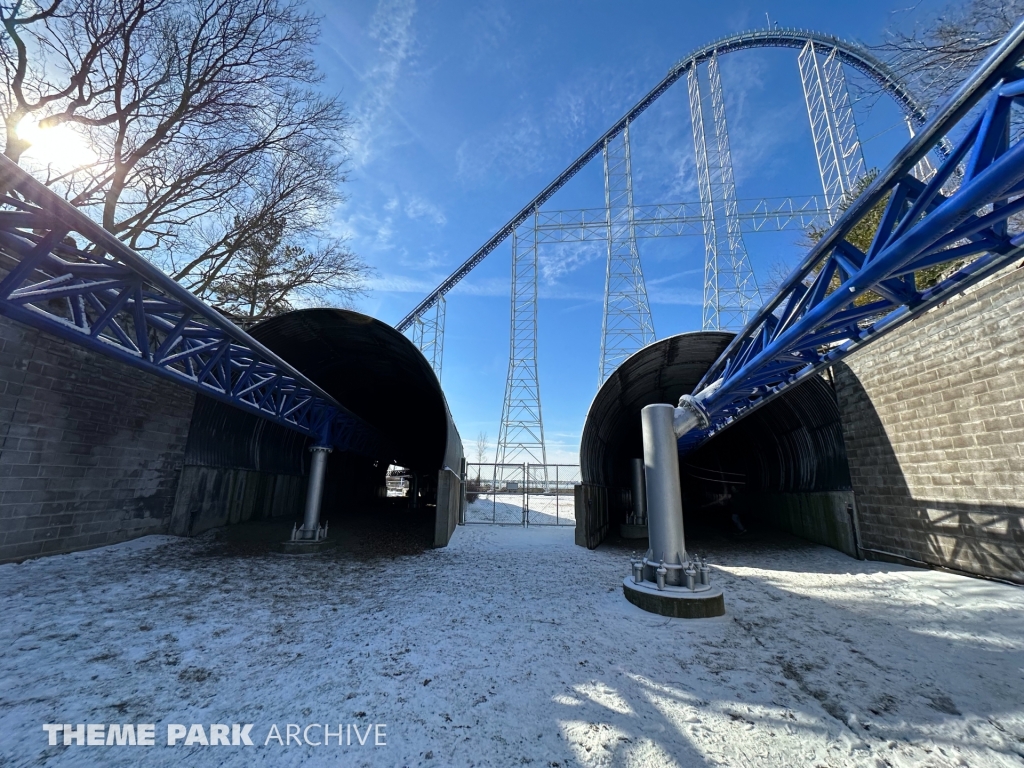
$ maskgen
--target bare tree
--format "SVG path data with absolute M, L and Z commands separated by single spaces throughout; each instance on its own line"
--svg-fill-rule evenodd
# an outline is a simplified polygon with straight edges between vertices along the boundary
M 328 242 L 309 249 L 301 246 L 281 244 L 281 237 L 285 227 L 284 222 L 271 222 L 266 232 L 251 238 L 213 286 L 219 307 L 245 328 L 263 318 L 280 314 L 293 308 L 294 297 L 300 297 L 322 302 L 329 291 L 336 298 L 351 299 L 367 268 L 353 253 L 337 242 Z
M 968 0 L 949 4 L 938 14 L 909 31 L 899 30 L 891 32 L 885 42 L 873 48 L 883 55 L 908 83 L 918 99 L 928 108 L 944 100 L 1024 15 L 1024 0 Z
M 44 168 L 47 183 L 100 219 L 104 227 L 135 249 L 146 253 L 175 278 L 202 297 L 232 313 L 243 305 L 252 317 L 275 313 L 300 297 L 340 290 L 342 299 L 356 291 L 365 268 L 342 242 L 325 234 L 334 207 L 341 202 L 349 119 L 342 103 L 315 90 L 321 76 L 311 56 L 319 25 L 298 0 L 52 0 L 48 3 L 0 3 L 0 15 L 6 34 L 0 44 L 0 73 L 6 86 L 0 98 L 6 132 L 5 155 L 19 163 L 28 147 L 18 128 L 30 114 L 43 128 L 67 124 L 86 135 L 98 159 L 74 168 Z M 292 269 L 292 274 L 272 285 L 255 273 L 267 267 Z M 270 230 L 278 247 L 257 257 Z
M 480 467 L 484 462 L 486 456 L 488 444 L 488 436 L 486 431 L 480 431 L 477 437 L 475 447 L 475 453 L 478 466 L 477 481 L 479 484 L 480 478 Z

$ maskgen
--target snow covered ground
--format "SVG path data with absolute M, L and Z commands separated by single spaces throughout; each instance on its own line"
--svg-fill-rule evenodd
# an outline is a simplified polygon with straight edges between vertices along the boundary
M 785 539 L 709 545 L 717 583 L 726 589 L 726 617 L 699 621 L 672 620 L 645 613 L 623 600 L 620 584 L 628 569 L 626 550 L 586 551 L 573 545 L 572 529 L 459 527 L 449 548 L 396 558 L 333 553 L 308 559 L 226 552 L 213 541 L 151 537 L 134 543 L 0 568 L 0 766 L 298 766 L 696 766 L 1024 766 L 1024 589 L 945 574 L 852 560 L 835 551 Z M 48 746 L 43 723 L 156 723 L 155 747 Z M 284 736 L 287 724 L 386 724 L 386 745 L 285 746 L 263 740 L 274 723 Z M 167 724 L 252 723 L 253 747 L 164 745 Z
M 484 523 L 504 525 L 521 525 L 524 518 L 524 505 L 526 508 L 529 525 L 566 525 L 571 527 L 575 525 L 575 502 L 572 494 L 534 494 L 480 493 L 477 499 L 466 507 L 466 520 L 469 524 Z

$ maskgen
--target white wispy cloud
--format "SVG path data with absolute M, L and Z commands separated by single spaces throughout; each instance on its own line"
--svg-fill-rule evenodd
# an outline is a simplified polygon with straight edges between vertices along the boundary
M 374 153 L 373 141 L 386 130 L 391 116 L 395 114 L 391 104 L 404 66 L 413 54 L 415 39 L 413 24 L 416 12 L 416 0 L 380 0 L 371 21 L 369 35 L 377 44 L 377 55 L 372 66 L 361 76 L 366 86 L 353 111 L 356 122 L 353 132 L 353 145 L 352 160 L 358 166 L 366 165 Z
M 374 276 L 366 281 L 366 285 L 370 290 L 383 292 L 400 293 L 426 294 L 433 290 L 437 283 L 430 278 L 413 276 L 404 273 L 400 274 L 387 273 Z
M 447 219 L 440 207 L 418 196 L 414 196 L 405 204 L 405 215 L 411 219 L 426 219 L 438 225 L 446 225 Z
M 564 243 L 540 246 L 538 256 L 538 266 L 540 270 L 540 276 L 544 283 L 552 284 L 593 262 L 605 256 L 607 246 L 602 242 L 595 241 L 580 243 Z

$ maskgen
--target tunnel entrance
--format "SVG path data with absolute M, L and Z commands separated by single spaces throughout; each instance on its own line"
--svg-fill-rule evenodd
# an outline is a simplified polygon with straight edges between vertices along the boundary
M 838 408 L 830 380 L 814 376 L 728 428 L 679 461 L 687 537 L 704 533 L 737 535 L 750 528 L 778 528 L 857 556 L 852 513 L 854 501 Z M 653 343 L 626 360 L 603 384 L 589 409 L 581 441 L 581 470 L 585 494 L 593 500 L 576 541 L 592 548 L 615 534 L 632 510 L 630 461 L 643 456 L 639 413 L 644 406 L 656 403 L 676 404 L 680 395 L 690 393 L 733 338 L 733 333 L 707 331 L 681 334 Z
M 414 536 L 426 546 L 446 546 L 456 523 L 461 500 L 462 444 L 438 381 L 426 360 L 411 342 L 392 327 L 356 312 L 335 309 L 314 309 L 291 312 L 259 323 L 249 333 L 381 433 L 383 447 L 378 457 L 334 450 L 328 457 L 321 517 L 335 535 L 343 535 L 342 527 L 367 533 L 373 526 Z M 196 400 L 177 500 L 180 534 L 191 534 L 245 520 L 284 521 L 288 530 L 294 520 L 301 524 L 309 471 L 311 438 L 200 395 Z M 389 495 L 389 468 L 400 467 L 405 493 Z

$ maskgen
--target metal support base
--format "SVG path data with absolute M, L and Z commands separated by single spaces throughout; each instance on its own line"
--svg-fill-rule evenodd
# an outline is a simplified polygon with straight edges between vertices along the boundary
M 641 410 L 649 547 L 645 556 L 631 563 L 632 574 L 624 580 L 624 595 L 628 600 L 642 609 L 662 615 L 683 618 L 705 618 L 724 614 L 723 590 L 711 587 L 711 572 L 706 562 L 689 556 L 685 550 L 677 439 L 679 435 L 706 421 L 702 406 L 684 395 L 677 408 L 666 404 L 650 404 Z
M 310 540 L 297 540 L 280 542 L 275 549 L 280 553 L 292 555 L 300 555 L 315 554 L 335 548 L 338 543 L 336 539 L 321 539 L 316 541 Z
M 635 583 L 630 576 L 623 581 L 623 592 L 628 601 L 646 611 L 665 616 L 688 619 L 717 617 L 725 614 L 724 595 L 721 589 L 708 586 L 702 591 L 692 591 L 685 587 L 674 587 L 668 586 L 660 590 L 654 585 L 648 582 Z

